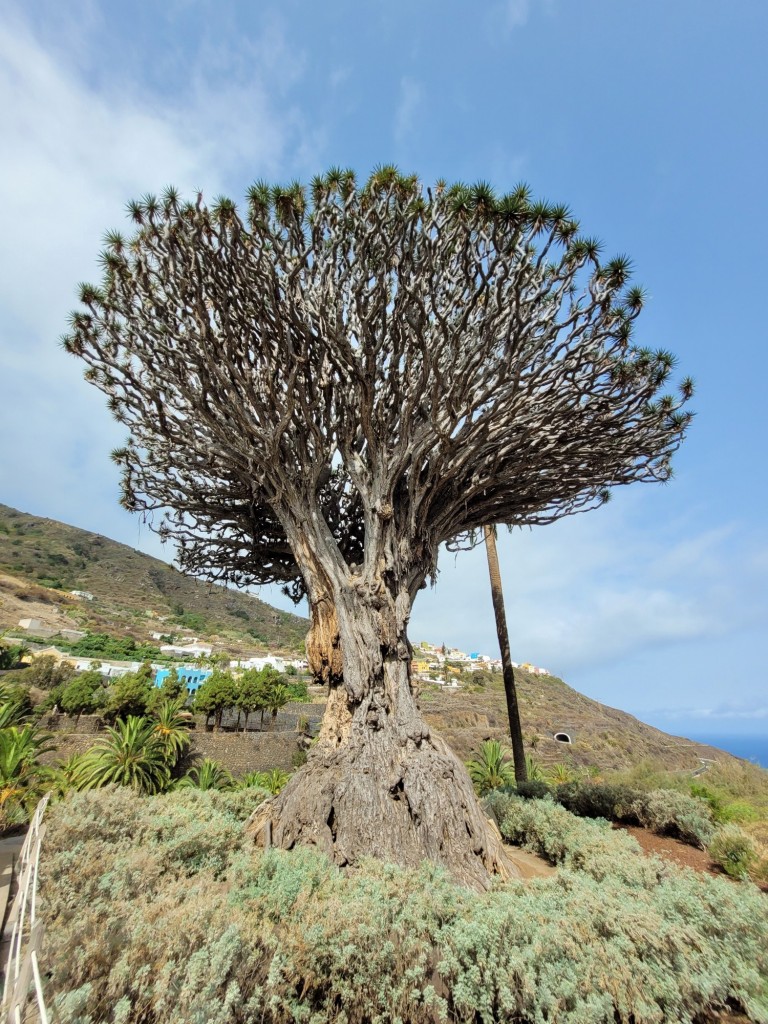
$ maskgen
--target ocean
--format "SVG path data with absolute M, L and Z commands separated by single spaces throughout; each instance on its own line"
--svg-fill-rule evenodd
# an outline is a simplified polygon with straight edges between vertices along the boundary
M 729 735 L 693 734 L 687 733 L 688 738 L 717 747 L 742 758 L 755 762 L 764 768 L 768 768 L 768 735 Z

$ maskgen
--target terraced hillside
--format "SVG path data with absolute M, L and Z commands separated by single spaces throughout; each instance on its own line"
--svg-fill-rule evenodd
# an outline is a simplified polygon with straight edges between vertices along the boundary
M 700 764 L 699 758 L 736 762 L 730 754 L 691 740 L 673 736 L 646 724 L 629 714 L 586 697 L 556 677 L 532 675 L 522 670 L 515 670 L 526 751 L 543 764 L 564 762 L 579 766 L 595 765 L 604 770 L 623 769 L 647 760 L 670 771 L 696 769 Z M 499 739 L 508 744 L 509 731 L 503 687 L 500 678 L 477 692 L 469 692 L 465 689 L 445 690 L 426 685 L 420 699 L 427 723 L 439 731 L 463 760 L 467 760 L 486 738 Z M 573 742 L 567 743 L 553 739 L 557 733 L 567 735 Z
M 292 652 L 301 648 L 308 626 L 306 619 L 276 609 L 252 595 L 193 580 L 164 562 L 105 537 L 49 519 L 32 516 L 0 504 L 0 629 L 15 628 L 20 617 L 38 617 L 60 629 L 63 622 L 71 628 L 127 633 L 144 639 L 151 631 L 177 631 L 181 628 L 210 638 L 215 636 Z M 72 600 L 66 595 L 71 589 L 93 593 L 94 602 Z

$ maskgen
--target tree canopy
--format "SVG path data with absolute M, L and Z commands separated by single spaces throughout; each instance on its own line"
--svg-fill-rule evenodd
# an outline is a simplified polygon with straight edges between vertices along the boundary
M 136 231 L 130 239 L 110 231 L 101 258 L 105 273 L 101 286 L 85 285 L 64 346 L 90 363 L 86 376 L 109 396 L 110 409 L 131 430 L 127 446 L 113 454 L 123 470 L 123 503 L 130 509 L 160 514 L 155 527 L 180 543 L 180 564 L 191 573 L 237 583 L 281 583 L 298 599 L 307 584 L 296 558 L 295 529 L 319 513 L 347 567 L 364 562 L 366 539 L 382 517 L 396 520 L 396 534 L 409 549 L 414 589 L 434 569 L 439 543 L 455 541 L 487 524 L 543 523 L 605 501 L 607 487 L 639 480 L 665 480 L 691 415 L 683 407 L 693 388 L 686 379 L 675 393 L 660 395 L 675 360 L 668 352 L 635 345 L 632 328 L 644 302 L 642 289 L 630 286 L 630 262 L 624 256 L 601 262 L 599 243 L 583 235 L 567 207 L 533 199 L 525 185 L 499 196 L 486 184 L 427 187 L 390 167 L 381 167 L 359 188 L 351 172 L 334 169 L 305 187 L 252 186 L 243 217 L 231 200 L 183 202 L 174 189 L 129 204 Z

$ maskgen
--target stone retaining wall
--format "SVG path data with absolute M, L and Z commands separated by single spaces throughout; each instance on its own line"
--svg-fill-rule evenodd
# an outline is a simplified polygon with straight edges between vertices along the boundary
M 209 732 L 195 730 L 191 733 L 190 766 L 206 757 L 221 762 L 236 778 L 252 771 L 268 771 L 276 767 L 288 771 L 293 770 L 293 758 L 300 749 L 297 734 L 284 731 L 269 733 L 245 733 Z M 55 735 L 56 749 L 40 757 L 42 763 L 52 764 L 65 760 L 74 754 L 82 754 L 92 747 L 98 738 L 93 732 L 59 732 Z

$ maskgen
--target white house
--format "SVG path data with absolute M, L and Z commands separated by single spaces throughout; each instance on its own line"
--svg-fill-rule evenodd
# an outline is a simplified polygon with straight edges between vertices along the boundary
M 260 670 L 269 665 L 277 671 L 281 673 L 285 672 L 286 664 L 283 658 L 271 655 L 261 657 L 253 657 L 245 659 L 233 660 L 229 663 L 231 668 L 237 668 L 245 670 L 252 669 Z
M 174 656 L 194 658 L 202 655 L 208 657 L 212 654 L 212 646 L 198 643 L 193 643 L 185 645 L 169 644 L 160 647 L 161 653 Z

